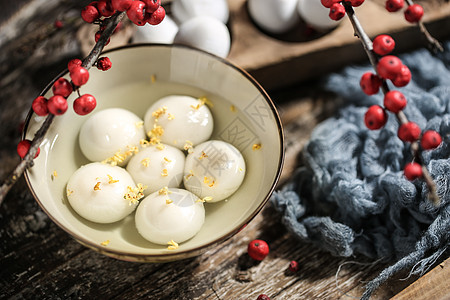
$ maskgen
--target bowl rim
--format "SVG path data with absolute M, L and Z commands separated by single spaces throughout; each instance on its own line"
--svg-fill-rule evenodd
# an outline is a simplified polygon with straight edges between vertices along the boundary
M 257 207 L 245 220 L 228 232 L 216 238 L 212 241 L 190 249 L 156 254 L 143 254 L 117 250 L 112 250 L 97 244 L 76 234 L 57 220 L 53 215 L 49 213 L 37 195 L 32 185 L 28 169 L 25 170 L 25 179 L 29 189 L 39 206 L 46 214 L 58 227 L 62 229 L 78 242 L 87 247 L 102 254 L 122 260 L 130 261 L 151 262 L 167 262 L 196 256 L 206 251 L 216 245 L 224 242 L 239 232 L 246 227 L 248 223 L 254 219 L 266 204 L 273 193 L 279 181 L 283 167 L 285 155 L 284 142 L 284 132 L 281 120 L 278 112 L 273 101 L 261 85 L 245 70 L 226 59 L 202 50 L 185 45 L 175 44 L 147 43 L 134 43 L 112 48 L 102 52 L 101 56 L 112 52 L 116 52 L 139 47 L 162 48 L 166 48 L 170 49 L 177 48 L 187 49 L 198 52 L 211 57 L 237 71 L 242 75 L 256 88 L 263 97 L 270 108 L 275 119 L 280 141 L 280 154 L 277 171 L 272 185 L 264 198 Z M 25 120 L 21 138 L 24 139 L 27 133 L 34 112 L 31 106 Z M 55 81 L 69 72 L 67 68 L 61 72 L 40 92 L 39 96 L 44 96 L 52 87 Z

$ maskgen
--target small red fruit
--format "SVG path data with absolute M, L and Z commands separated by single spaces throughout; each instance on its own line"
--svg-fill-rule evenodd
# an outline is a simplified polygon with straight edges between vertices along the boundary
M 73 104 L 73 108 L 76 113 L 80 115 L 84 115 L 88 114 L 94 110 L 96 106 L 96 101 L 95 97 L 89 94 L 85 94 L 75 99 L 75 100 Z
M 150 25 L 157 25 L 161 23 L 165 17 L 166 13 L 164 8 L 161 5 L 156 11 L 151 14 L 147 21 Z
M 365 72 L 362 76 L 360 80 L 360 86 L 363 92 L 368 95 L 373 95 L 377 93 L 378 93 L 379 89 L 382 84 L 382 79 L 375 74 L 370 72 Z
M 57 20 L 54 21 L 54 26 L 56 29 L 60 29 L 63 28 L 64 25 L 62 21 L 57 19 Z
M 79 59 L 73 59 L 68 62 L 68 68 L 69 72 L 72 72 L 73 68 L 77 66 L 81 66 L 82 65 L 82 61 Z
M 249 256 L 255 260 L 261 261 L 267 256 L 269 252 L 269 248 L 267 243 L 263 240 L 262 240 L 257 239 L 250 242 L 247 249 Z
M 17 146 L 17 152 L 19 156 L 23 159 L 25 157 L 29 150 L 31 146 L 31 141 L 26 139 L 19 142 L 19 144 Z M 40 148 L 38 148 L 34 158 L 37 158 L 40 152 Z
M 71 84 L 67 79 L 60 77 L 60 78 L 56 80 L 52 87 L 52 91 L 54 95 L 60 95 L 66 98 L 72 93 L 73 89 L 72 85 Z
M 400 139 L 405 142 L 413 142 L 419 139 L 421 133 L 421 129 L 420 128 L 416 123 L 410 121 L 401 125 L 400 126 L 397 134 Z
M 387 0 L 385 3 L 385 8 L 390 12 L 395 12 L 403 8 L 404 4 L 404 0 Z
M 411 181 L 412 181 L 423 176 L 423 172 L 422 167 L 421 165 L 415 162 L 411 162 L 413 163 L 408 163 L 404 168 L 404 174 L 407 179 Z
M 364 2 L 364 0 L 350 0 L 350 2 L 351 6 L 356 7 L 357 7 L 363 4 Z
M 89 77 L 89 73 L 88 70 L 83 67 L 79 66 L 77 66 L 71 69 L 73 70 L 70 72 L 70 76 L 74 85 L 79 86 L 81 86 L 88 82 Z
M 257 298 L 257 300 L 270 300 L 270 297 L 265 294 L 260 294 Z
M 371 105 L 373 106 L 369 107 L 364 117 L 364 122 L 368 129 L 372 130 L 376 130 L 382 128 L 386 123 L 388 119 L 388 116 L 385 110 L 381 106 L 377 105 Z
M 341 19 L 345 16 L 345 8 L 342 4 L 338 3 L 334 3 L 330 8 L 329 17 L 333 20 L 337 21 Z
M 109 58 L 107 57 L 102 57 L 98 59 L 97 64 L 97 68 L 100 70 L 105 71 L 109 70 L 112 66 L 112 64 Z
M 39 96 L 33 100 L 32 107 L 33 111 L 39 116 L 44 116 L 48 115 L 49 111 L 47 105 L 47 100 L 46 98 L 42 96 Z
M 48 108 L 49 112 L 55 115 L 60 115 L 64 114 L 67 110 L 68 106 L 67 100 L 63 97 L 59 95 L 54 95 L 48 99 Z
M 388 92 L 387 92 L 384 97 L 384 105 L 386 109 L 394 113 L 397 113 L 404 109 L 407 103 L 407 100 L 403 93 L 399 92 L 401 91 L 392 90 Z
M 103 32 L 104 31 L 97 31 L 94 36 L 94 37 L 96 44 L 99 40 Z M 107 42 L 104 44 L 107 45 L 110 43 L 110 38 L 108 38 Z
M 373 51 L 378 54 L 383 56 L 388 54 L 392 52 L 395 46 L 395 42 L 393 38 L 391 36 L 384 34 L 380 35 L 378 35 L 373 41 Z
M 132 2 L 130 7 L 129 8 L 126 12 L 129 19 L 135 24 L 139 26 L 141 26 L 145 25 L 145 10 L 146 6 L 144 2 L 137 0 Z
M 91 5 L 88 5 L 84 7 L 81 12 L 81 16 L 84 21 L 88 23 L 92 23 L 101 16 L 98 10 L 95 6 Z
M 402 87 L 407 85 L 410 82 L 411 78 L 411 74 L 410 70 L 406 65 L 402 65 L 401 71 L 400 72 L 395 78 L 391 80 L 395 87 Z
M 97 8 L 101 16 L 105 17 L 107 18 L 112 16 L 115 12 L 111 4 L 111 1 L 107 0 L 99 0 L 97 4 Z
M 142 0 L 146 5 L 146 12 L 151 14 L 152 13 L 156 11 L 161 5 L 161 0 Z
M 327 8 L 331 8 L 331 6 L 335 3 L 337 3 L 341 1 L 339 0 L 321 0 L 321 4 L 325 7 Z
M 409 6 L 408 7 L 404 13 L 405 18 L 408 22 L 413 23 L 419 22 L 422 17 L 424 13 L 423 7 L 421 5 L 417 4 L 413 4 Z
M 391 55 L 386 55 L 388 56 L 384 56 L 378 61 L 377 66 L 377 72 L 380 77 L 386 79 L 393 79 L 401 73 L 402 63 L 402 62 L 398 57 Z
M 439 133 L 433 130 L 427 130 L 422 136 L 421 141 L 421 145 L 423 149 L 428 150 L 437 148 L 441 143 L 442 142 L 442 138 Z
M 298 271 L 300 267 L 298 262 L 293 260 L 293 261 L 290 262 L 289 266 L 289 270 L 294 273 Z

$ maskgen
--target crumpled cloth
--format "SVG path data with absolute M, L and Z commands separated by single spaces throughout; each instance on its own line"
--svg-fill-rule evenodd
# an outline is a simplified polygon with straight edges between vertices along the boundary
M 389 120 L 381 130 L 370 131 L 364 124 L 364 114 L 370 105 L 383 103 L 382 91 L 373 96 L 364 95 L 359 85 L 360 76 L 367 71 L 374 71 L 369 64 L 345 67 L 341 72 L 329 75 L 324 79 L 323 87 L 346 99 L 346 104 L 331 118 L 324 121 L 315 128 L 309 141 L 303 150 L 303 164 L 295 170 L 294 175 L 283 187 L 272 195 L 271 203 L 282 215 L 282 221 L 288 229 L 302 240 L 311 242 L 334 255 L 344 257 L 360 254 L 376 260 L 393 263 L 365 286 L 366 290 L 362 298 L 367 300 L 379 285 L 401 270 L 407 270 L 412 274 L 423 275 L 440 257 L 449 255 L 450 233 L 450 42 L 445 42 L 445 51 L 434 56 L 424 48 L 399 56 L 412 72 L 412 80 L 406 87 L 396 88 L 388 82 L 390 89 L 397 89 L 406 96 L 408 103 L 404 111 L 409 120 L 417 123 L 423 131 L 431 129 L 439 132 L 444 140 L 438 149 L 423 151 L 423 160 L 436 184 L 441 203 L 436 207 L 429 201 L 427 185 L 421 180 L 409 181 L 403 175 L 403 166 L 412 160 L 410 144 L 402 142 L 397 136 L 398 122 L 394 114 L 389 113 Z

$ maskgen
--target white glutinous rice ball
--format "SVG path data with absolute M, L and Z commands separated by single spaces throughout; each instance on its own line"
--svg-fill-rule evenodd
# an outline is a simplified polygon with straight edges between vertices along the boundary
M 81 167 L 73 173 L 68 182 L 66 190 L 68 200 L 72 208 L 82 217 L 90 221 L 98 223 L 112 223 L 121 220 L 134 211 L 138 203 L 138 199 L 144 195 L 139 193 L 139 189 L 127 171 L 121 167 L 95 162 Z
M 205 218 L 205 210 L 202 201 L 195 195 L 183 189 L 169 188 L 151 194 L 142 200 L 136 211 L 135 218 L 136 227 L 139 233 L 147 240 L 154 243 L 164 245 L 171 241 L 178 243 L 184 242 L 196 235 L 203 225 Z
M 81 127 L 79 135 L 79 143 L 82 153 L 91 161 L 101 162 L 106 160 L 111 163 L 116 163 L 123 166 L 136 151 L 140 144 L 140 141 L 146 137 L 143 125 L 143 120 L 130 111 L 120 108 L 109 108 L 97 112 L 90 116 Z
M 170 145 L 183 150 L 205 141 L 209 139 L 213 130 L 213 118 L 210 110 L 206 104 L 200 99 L 185 95 L 170 95 L 162 98 L 155 102 L 147 111 L 144 118 L 144 125 L 148 136 L 152 139 L 159 139 L 162 143 Z
M 188 20 L 180 25 L 177 33 L 174 39 L 174 44 L 180 44 L 190 46 L 207 52 L 223 58 L 227 56 L 230 50 L 231 42 L 230 34 L 227 26 L 215 18 L 207 16 L 200 16 Z
M 177 187 L 181 186 L 184 169 L 185 159 L 185 154 L 180 149 L 167 145 L 159 144 L 161 145 L 148 145 L 131 158 L 126 168 L 136 182 L 141 183 L 147 187 L 145 190 L 144 194 L 147 195 L 156 191 L 166 186 L 169 187 Z
M 249 14 L 253 21 L 264 30 L 270 33 L 279 34 L 286 32 L 294 27 L 299 22 L 300 18 L 297 11 L 297 0 L 248 0 L 248 8 Z
M 178 26 L 167 14 L 160 24 L 156 25 L 145 24 L 144 26 L 136 26 L 136 31 L 133 37 L 133 43 L 158 43 L 169 44 L 173 43 L 174 38 L 178 30 Z
M 244 159 L 240 152 L 232 145 L 223 141 L 215 140 L 211 140 L 196 146 L 193 152 L 187 155 L 185 166 L 185 175 L 183 179 L 185 188 L 203 199 L 208 197 L 208 202 L 215 202 L 223 200 L 235 192 L 239 187 L 243 181 L 245 175 L 246 167 Z
M 179 23 L 183 23 L 192 18 L 200 16 L 208 16 L 213 17 L 225 24 L 227 23 L 229 16 L 229 9 L 228 4 L 226 0 L 176 0 L 172 2 L 171 11 L 174 17 Z
M 301 18 L 309 25 L 318 30 L 328 30 L 337 26 L 342 20 L 337 21 L 333 20 L 329 17 L 329 8 L 327 8 L 322 5 L 320 0 L 298 0 L 298 4 L 297 6 L 298 12 Z

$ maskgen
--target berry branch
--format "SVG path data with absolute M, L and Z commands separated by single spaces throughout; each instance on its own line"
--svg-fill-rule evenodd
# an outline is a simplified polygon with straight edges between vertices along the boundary
M 385 107 L 395 114 L 400 125 L 398 136 L 404 141 L 412 143 L 410 147 L 413 157 L 413 162 L 405 166 L 405 176 L 411 180 L 421 177 L 426 184 L 429 191 L 429 199 L 434 205 L 439 206 L 440 199 L 436 191 L 436 186 L 431 176 L 423 163 L 421 156 L 421 149 L 419 139 L 421 132 L 417 125 L 409 120 L 402 110 L 406 104 L 403 94 L 397 91 L 390 91 L 386 81 L 386 77 L 391 77 L 394 81 L 394 85 L 401 86 L 405 84 L 395 84 L 395 78 L 380 73 L 386 72 L 383 62 L 386 61 L 392 65 L 392 61 L 385 59 L 394 57 L 385 56 L 379 60 L 374 53 L 373 43 L 364 30 L 355 14 L 352 6 L 350 2 L 343 1 L 343 5 L 346 13 L 354 29 L 356 35 L 361 42 L 372 66 L 376 71 L 377 74 L 368 73 L 368 83 L 364 78 L 364 74 L 361 80 L 361 85 L 365 94 L 375 94 L 380 86 L 385 98 Z M 375 105 L 370 107 L 365 116 L 366 125 L 371 129 L 379 129 L 387 122 L 387 114 L 381 106 Z M 428 131 L 422 135 L 422 142 L 427 135 L 433 134 L 439 143 L 435 143 L 432 148 L 436 147 L 440 144 L 441 138 L 436 136 L 437 133 Z M 399 97 L 404 103 L 399 107 L 393 108 L 391 102 L 398 102 Z M 373 88 L 373 80 L 377 87 L 370 91 L 367 90 L 367 86 Z M 422 148 L 431 149 L 427 147 L 422 145 Z M 389 43 L 394 44 L 394 42 L 389 40 Z M 402 64 L 397 60 L 393 61 Z M 379 53 L 386 54 L 382 52 L 378 51 Z
M 18 164 L 11 174 L 7 178 L 0 187 L 0 205 L 1 205 L 8 192 L 17 181 L 23 174 L 27 168 L 32 167 L 34 164 L 33 160 L 39 153 L 39 146 L 42 142 L 56 115 L 50 112 L 47 116 L 42 125 L 36 133 L 32 141 L 23 140 L 18 147 L 18 152 L 24 152 L 22 161 Z M 83 61 L 80 65 L 87 70 L 88 70 L 97 62 L 102 51 L 108 42 L 115 29 L 125 15 L 125 12 L 116 12 L 111 18 L 105 19 L 103 23 L 104 29 L 95 45 L 87 57 Z M 79 85 L 75 90 L 79 93 Z

